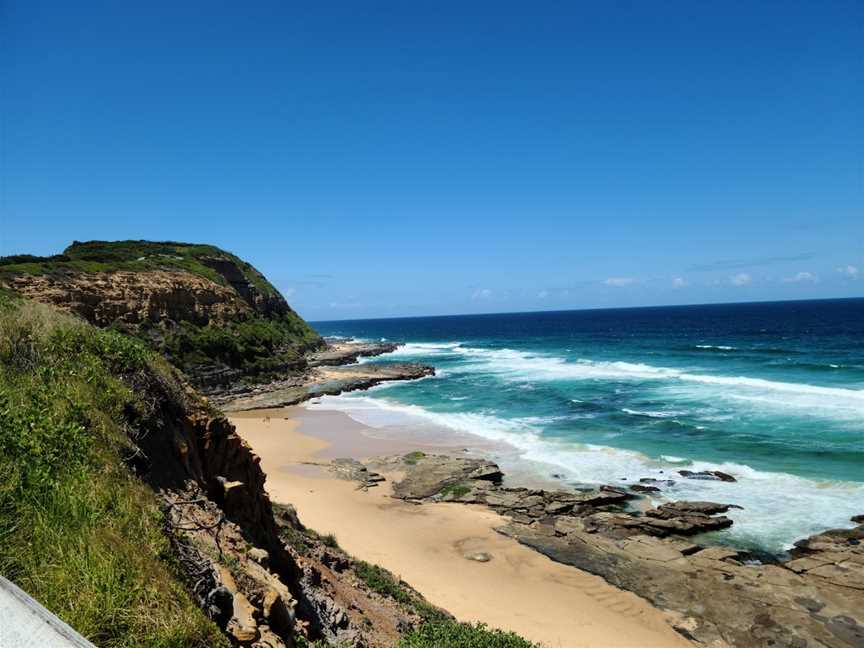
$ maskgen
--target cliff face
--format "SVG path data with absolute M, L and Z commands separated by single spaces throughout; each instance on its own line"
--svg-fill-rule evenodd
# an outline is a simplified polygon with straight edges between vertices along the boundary
M 256 456 L 227 419 L 185 383 L 181 374 L 140 341 L 113 331 L 102 331 L 53 308 L 0 295 L 0 571 L 96 644 L 124 648 L 139 646 L 290 648 L 319 638 L 336 644 L 380 648 L 393 645 L 400 635 L 437 611 L 414 593 L 385 598 L 359 576 L 366 567 L 302 526 L 290 506 L 273 507 L 265 489 L 265 475 Z
M 7 277 L 4 282 L 7 287 L 27 298 L 52 305 L 81 316 L 95 326 L 106 327 L 116 324 L 130 326 L 171 321 L 176 323 L 187 322 L 202 326 L 210 324 L 223 325 L 231 322 L 250 318 L 255 312 L 252 306 L 238 295 L 235 289 L 219 285 L 209 279 L 186 272 L 157 270 L 148 272 L 125 271 L 86 273 L 73 272 L 41 275 L 18 274 Z
M 252 265 L 214 246 L 140 241 L 96 242 L 71 244 L 62 254 L 49 257 L 20 256 L 0 258 L 0 285 L 32 300 L 49 304 L 78 315 L 98 327 L 115 327 L 144 339 L 182 369 L 198 387 L 215 391 L 239 380 L 254 381 L 278 374 L 305 369 L 304 354 L 323 346 L 323 340 L 292 310 L 282 295 Z

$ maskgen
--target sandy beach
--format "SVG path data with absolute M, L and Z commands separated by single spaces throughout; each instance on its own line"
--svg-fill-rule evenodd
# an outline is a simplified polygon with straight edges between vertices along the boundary
M 417 450 L 436 451 L 434 446 L 373 438 L 366 427 L 340 412 L 314 411 L 299 407 L 244 412 L 232 415 L 230 419 L 259 456 L 268 478 L 266 486 L 273 501 L 294 504 L 303 523 L 316 531 L 335 534 L 341 547 L 356 557 L 382 565 L 418 589 L 431 602 L 446 609 L 463 621 L 478 621 L 517 633 L 551 648 L 640 648 L 681 647 L 692 645 L 672 629 L 667 615 L 633 594 L 617 589 L 598 577 L 555 562 L 494 531 L 505 519 L 483 507 L 441 503 L 416 505 L 389 497 L 390 484 L 399 474 L 387 474 L 388 481 L 367 491 L 358 490 L 355 483 L 340 479 L 315 464 L 337 457 L 364 457 Z M 492 560 L 486 564 L 465 559 L 466 554 L 480 551 L 490 553 Z

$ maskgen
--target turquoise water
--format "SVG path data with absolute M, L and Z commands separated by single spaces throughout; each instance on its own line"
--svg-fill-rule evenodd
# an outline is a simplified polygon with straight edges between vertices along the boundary
M 864 299 L 820 301 L 330 322 L 314 323 L 322 334 L 406 342 L 405 348 L 375 361 L 408 360 L 432 363 L 440 372 L 435 378 L 392 385 L 361 394 L 327 399 L 319 406 L 345 410 L 360 421 L 381 427 L 419 423 L 504 442 L 515 448 L 511 459 L 540 474 L 563 473 L 571 483 L 624 483 L 644 477 L 676 477 L 676 485 L 664 494 L 675 499 L 709 499 L 744 505 L 725 540 L 777 551 L 805 535 L 833 526 L 850 526 L 849 516 L 864 512 Z M 723 469 L 739 478 L 735 484 L 678 479 L 675 473 L 681 469 Z

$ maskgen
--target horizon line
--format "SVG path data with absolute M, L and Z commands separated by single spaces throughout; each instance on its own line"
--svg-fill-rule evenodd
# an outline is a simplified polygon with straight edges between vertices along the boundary
M 544 310 L 506 311 L 487 313 L 458 313 L 452 314 L 416 315 L 329 319 L 305 320 L 310 324 L 340 322 L 354 322 L 383 320 L 420 319 L 461 317 L 488 317 L 510 315 L 556 313 L 598 311 L 641 310 L 668 308 L 690 308 L 710 306 L 728 306 L 754 304 L 777 304 L 807 302 L 840 301 L 847 301 L 864 300 L 864 295 L 855 297 L 824 297 L 808 299 L 766 300 L 750 300 L 731 302 L 710 302 L 691 304 L 667 304 L 636 306 L 602 307 L 590 307 Z

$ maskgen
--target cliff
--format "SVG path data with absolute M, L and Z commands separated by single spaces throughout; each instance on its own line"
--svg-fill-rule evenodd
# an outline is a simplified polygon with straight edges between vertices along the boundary
M 331 540 L 304 528 L 290 507 L 275 508 L 269 500 L 259 460 L 228 420 L 199 396 L 178 371 L 141 341 L 115 331 L 103 331 L 50 307 L 0 293 L 0 572 L 98 646 L 143 646 L 280 648 L 313 645 L 392 646 L 414 631 L 435 632 L 487 632 L 450 623 L 448 616 L 384 570 L 349 557 Z M 505 645 L 528 648 L 522 641 Z M 414 641 L 410 646 L 439 645 Z
M 93 241 L 84 243 L 75 242 L 60 254 L 49 257 L 22 255 L 0 258 L 0 285 L 32 300 L 52 305 L 80 316 L 97 327 L 117 329 L 144 339 L 184 371 L 196 386 L 213 392 L 238 381 L 255 382 L 305 368 L 305 353 L 324 347 L 323 340 L 291 308 L 281 294 L 252 265 L 214 246 L 169 242 L 126 241 L 112 242 Z

